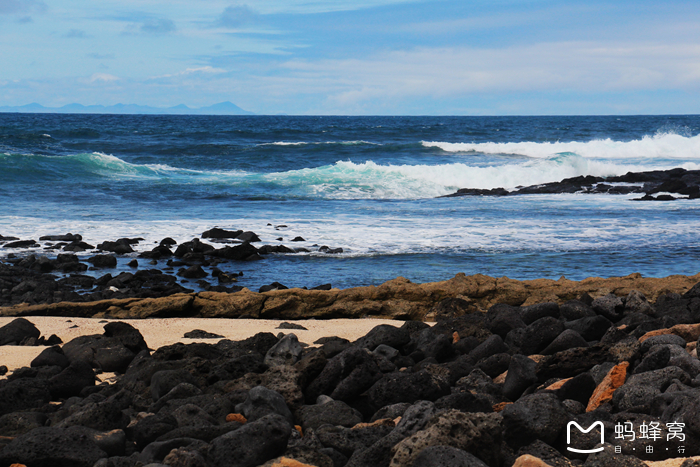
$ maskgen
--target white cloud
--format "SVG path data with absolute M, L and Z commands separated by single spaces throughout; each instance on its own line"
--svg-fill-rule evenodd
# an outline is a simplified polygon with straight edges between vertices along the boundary
M 297 86 L 327 88 L 333 104 L 341 106 L 373 99 L 411 98 L 416 96 L 435 97 L 462 96 L 475 93 L 542 92 L 572 91 L 577 92 L 613 92 L 663 89 L 700 90 L 700 44 L 621 44 L 615 45 L 591 42 L 556 42 L 496 49 L 458 48 L 418 48 L 407 51 L 386 52 L 366 59 L 307 61 L 293 60 L 282 65 L 296 81 Z
M 117 81 L 121 79 L 120 78 L 116 76 L 110 74 L 104 73 L 95 73 L 90 77 L 88 81 L 91 83 L 102 82 L 104 83 Z
M 198 74 L 210 75 L 215 74 L 226 73 L 227 71 L 223 69 L 209 66 L 200 67 L 188 68 L 182 71 L 176 73 L 157 76 L 148 79 L 158 79 L 180 77 L 189 75 Z

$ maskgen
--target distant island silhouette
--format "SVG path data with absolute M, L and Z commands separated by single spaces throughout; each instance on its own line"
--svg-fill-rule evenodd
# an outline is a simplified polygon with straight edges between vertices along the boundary
M 171 107 L 165 107 L 163 108 L 132 104 L 117 104 L 108 106 L 100 105 L 84 105 L 76 103 L 68 104 L 61 107 L 46 107 L 37 103 L 33 103 L 21 106 L 0 106 L 0 112 L 9 113 L 54 113 L 77 114 L 145 114 L 184 115 L 254 115 L 253 112 L 247 111 L 230 102 L 223 102 L 209 106 L 196 108 L 191 108 L 183 104 Z

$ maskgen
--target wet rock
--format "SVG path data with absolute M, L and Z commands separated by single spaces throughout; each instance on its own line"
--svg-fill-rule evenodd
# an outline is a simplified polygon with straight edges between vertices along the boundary
M 99 268 L 115 268 L 117 265 L 117 260 L 115 256 L 111 255 L 96 255 L 87 259 L 87 261 L 91 263 L 94 267 Z

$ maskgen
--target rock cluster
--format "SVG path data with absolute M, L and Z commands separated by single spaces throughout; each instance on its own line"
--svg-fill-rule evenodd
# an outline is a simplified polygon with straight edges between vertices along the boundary
M 102 335 L 84 336 L 46 350 L 27 368 L 18 369 L 0 382 L 0 465 L 113 467 L 142 466 L 250 467 L 263 465 L 335 467 L 522 466 L 644 466 L 639 459 L 659 460 L 700 454 L 700 365 L 696 348 L 700 332 L 700 283 L 684 294 L 665 294 L 650 303 L 640 291 L 631 291 L 624 297 L 583 295 L 562 303 L 546 302 L 525 306 L 495 304 L 485 312 L 438 314 L 435 325 L 406 320 L 401 326 L 379 325 L 355 342 L 328 336 L 307 347 L 292 334 L 261 333 L 242 341 L 167 345 L 151 353 L 138 330 L 120 321 L 108 322 Z M 111 385 L 97 380 L 105 371 L 118 373 Z M 584 428 L 569 435 L 570 421 Z
M 94 246 L 82 241 L 82 235 L 72 234 L 42 236 L 39 241 L 0 236 L 2 250 L 11 252 L 0 265 L 0 307 L 23 303 L 29 304 L 94 301 L 107 299 L 164 297 L 178 293 L 194 292 L 179 283 L 185 279 L 196 280 L 198 290 L 228 293 L 237 292 L 244 287 L 233 285 L 243 273 L 226 272 L 219 268 L 234 268 L 237 262 L 258 260 L 267 255 L 282 253 L 291 254 L 311 251 L 305 248 L 289 248 L 281 244 L 256 247 L 251 243 L 261 241 L 254 232 L 233 231 L 216 228 L 203 232 L 202 239 L 226 244 L 218 248 L 197 238 L 180 244 L 168 236 L 152 249 L 138 252 L 133 249 L 144 239 L 140 238 L 122 238 L 115 241 L 105 241 Z M 155 267 L 139 269 L 139 259 L 133 259 L 116 274 L 120 258 L 124 260 L 135 256 Z M 317 251 L 330 254 L 342 253 L 342 249 L 315 245 Z M 264 290 L 284 288 L 273 285 L 263 286 Z M 98 272 L 105 269 L 114 270 L 105 274 Z M 78 256 L 79 251 L 93 256 Z M 44 254 L 37 254 L 36 249 L 42 248 Z
M 644 194 L 644 196 L 634 200 L 643 201 L 670 201 L 678 199 L 695 199 L 700 198 L 700 170 L 686 170 L 682 168 L 641 172 L 630 172 L 624 175 L 609 177 L 581 176 L 565 179 L 559 182 L 554 182 L 524 187 L 518 187 L 512 190 L 507 190 L 503 188 L 487 189 L 461 188 L 456 192 L 444 197 L 473 196 L 506 196 L 532 194 L 550 194 L 573 193 L 596 194 Z

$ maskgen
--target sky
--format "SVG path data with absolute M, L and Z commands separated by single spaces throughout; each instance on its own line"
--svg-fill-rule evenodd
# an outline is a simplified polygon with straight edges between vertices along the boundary
M 700 114 L 700 1 L 693 1 L 463 0 L 260 0 L 245 2 L 211 0 L 103 0 L 96 2 L 69 0 L 0 0 L 0 107 L 37 103 L 55 108 L 70 103 L 111 105 L 119 103 L 165 107 L 183 104 L 196 108 L 227 101 L 258 114 L 343 115 L 565 115 Z

